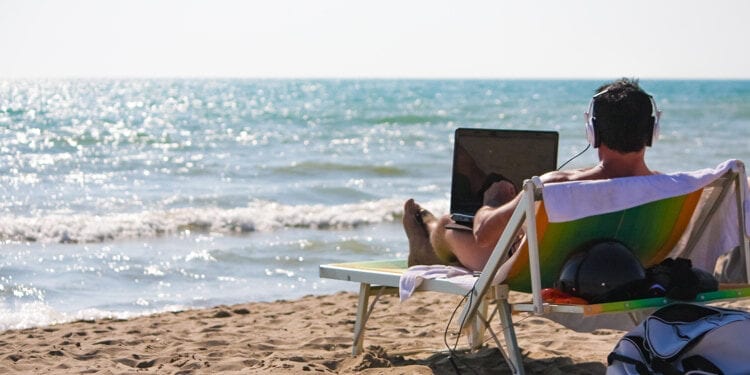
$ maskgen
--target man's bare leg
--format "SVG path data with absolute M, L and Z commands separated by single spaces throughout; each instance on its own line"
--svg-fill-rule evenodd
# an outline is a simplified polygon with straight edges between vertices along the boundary
M 409 244 L 408 266 L 419 265 L 444 264 L 436 255 L 430 242 L 429 233 L 429 227 L 436 225 L 437 219 L 430 212 L 423 209 L 412 199 L 408 199 L 404 205 L 403 225 L 407 236 Z
M 472 231 L 449 229 L 445 226 L 452 223 L 450 217 L 446 216 L 440 218 L 429 229 L 431 243 L 436 254 L 443 257 L 446 253 L 456 258 L 461 265 L 472 270 L 478 271 L 483 269 L 489 257 L 494 249 L 495 244 L 481 246 L 477 243 Z M 516 193 L 513 185 L 506 181 L 501 181 L 493 184 L 484 194 L 484 204 L 494 206 L 499 206 L 513 199 Z
M 454 260 L 450 263 L 461 265 L 472 270 L 481 270 L 486 262 L 492 249 L 483 248 L 477 245 L 472 231 L 451 229 L 445 227 L 453 222 L 447 215 L 438 219 L 430 229 L 430 241 L 436 254 L 445 257 L 450 257 Z

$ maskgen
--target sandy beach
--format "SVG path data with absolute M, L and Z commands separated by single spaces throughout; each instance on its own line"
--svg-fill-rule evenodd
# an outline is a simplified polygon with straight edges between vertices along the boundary
M 166 374 L 253 373 L 283 373 L 448 374 L 456 373 L 446 353 L 444 334 L 448 318 L 459 301 L 458 297 L 432 293 L 421 293 L 401 304 L 396 297 L 386 296 L 381 298 L 367 327 L 364 354 L 351 357 L 351 343 L 357 294 L 342 292 L 330 295 L 308 296 L 296 300 L 267 303 L 252 303 L 146 316 L 127 320 L 80 321 L 46 327 L 0 332 L 0 373 L 74 373 L 97 374 L 153 373 Z M 526 370 L 533 374 L 599 374 L 605 372 L 606 356 L 624 332 L 615 330 L 599 330 L 592 333 L 576 333 L 542 317 L 516 315 L 517 333 L 523 352 Z M 508 369 L 494 345 L 490 342 L 485 348 L 473 353 L 459 353 L 455 362 L 462 373 L 508 373 Z M 748 309 L 750 303 L 746 301 L 724 306 Z M 448 333 L 447 341 L 453 345 L 455 333 Z M 465 338 L 461 337 L 459 346 L 466 346 Z

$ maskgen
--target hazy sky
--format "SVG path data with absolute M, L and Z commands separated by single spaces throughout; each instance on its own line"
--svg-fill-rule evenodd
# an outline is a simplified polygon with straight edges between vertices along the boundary
M 0 78 L 17 77 L 225 77 L 484 78 L 616 78 L 621 76 L 647 78 L 750 78 L 750 0 L 633 0 L 609 1 L 557 0 L 522 1 L 420 0 L 245 0 L 121 0 L 0 0 Z

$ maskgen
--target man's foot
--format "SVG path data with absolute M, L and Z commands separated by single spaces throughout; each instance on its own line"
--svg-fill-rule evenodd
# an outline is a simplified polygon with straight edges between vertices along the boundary
M 434 226 L 437 221 L 434 215 L 417 204 L 413 199 L 408 199 L 404 205 L 403 225 L 407 236 L 409 244 L 408 266 L 419 265 L 444 264 L 436 255 L 430 242 L 429 233 L 429 227 Z

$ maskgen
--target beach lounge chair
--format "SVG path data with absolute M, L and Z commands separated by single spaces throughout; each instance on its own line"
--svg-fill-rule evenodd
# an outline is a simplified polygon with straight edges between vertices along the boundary
M 413 291 L 436 291 L 467 295 L 467 302 L 459 318 L 464 327 L 474 327 L 475 336 L 481 333 L 483 328 L 490 328 L 489 317 L 499 315 L 508 353 L 503 352 L 514 373 L 523 373 L 522 359 L 515 335 L 511 312 L 528 312 L 546 316 L 572 315 L 584 320 L 620 313 L 631 316 L 633 327 L 637 322 L 635 312 L 656 308 L 672 302 L 664 297 L 585 305 L 567 305 L 546 303 L 542 300 L 541 289 L 551 287 L 567 257 L 582 244 L 594 239 L 617 239 L 632 249 L 646 267 L 656 264 L 668 257 L 690 258 L 694 266 L 712 272 L 718 259 L 738 248 L 745 264 L 742 284 L 733 284 L 734 288 L 699 294 L 696 303 L 750 297 L 750 255 L 748 251 L 749 226 L 745 219 L 750 206 L 745 199 L 748 189 L 743 162 L 730 160 L 714 168 L 685 173 L 542 185 L 538 177 L 525 182 L 520 204 L 513 214 L 486 266 L 478 277 L 472 275 L 432 278 L 426 274 L 422 283 L 408 286 Z M 396 287 L 405 279 L 420 280 L 403 268 L 405 264 L 392 261 L 388 263 L 356 263 L 320 266 L 320 276 L 360 282 L 360 296 L 355 330 L 354 353 L 361 351 L 364 327 L 368 314 L 368 303 L 375 286 Z M 510 290 L 531 293 L 531 302 L 509 304 L 508 295 Z M 526 242 L 510 255 L 513 243 L 521 231 L 525 232 Z M 495 302 L 495 311 L 488 315 L 485 310 L 489 301 Z M 480 336 L 470 340 L 473 347 L 482 342 Z M 500 350 L 502 346 L 493 331 L 489 329 Z

